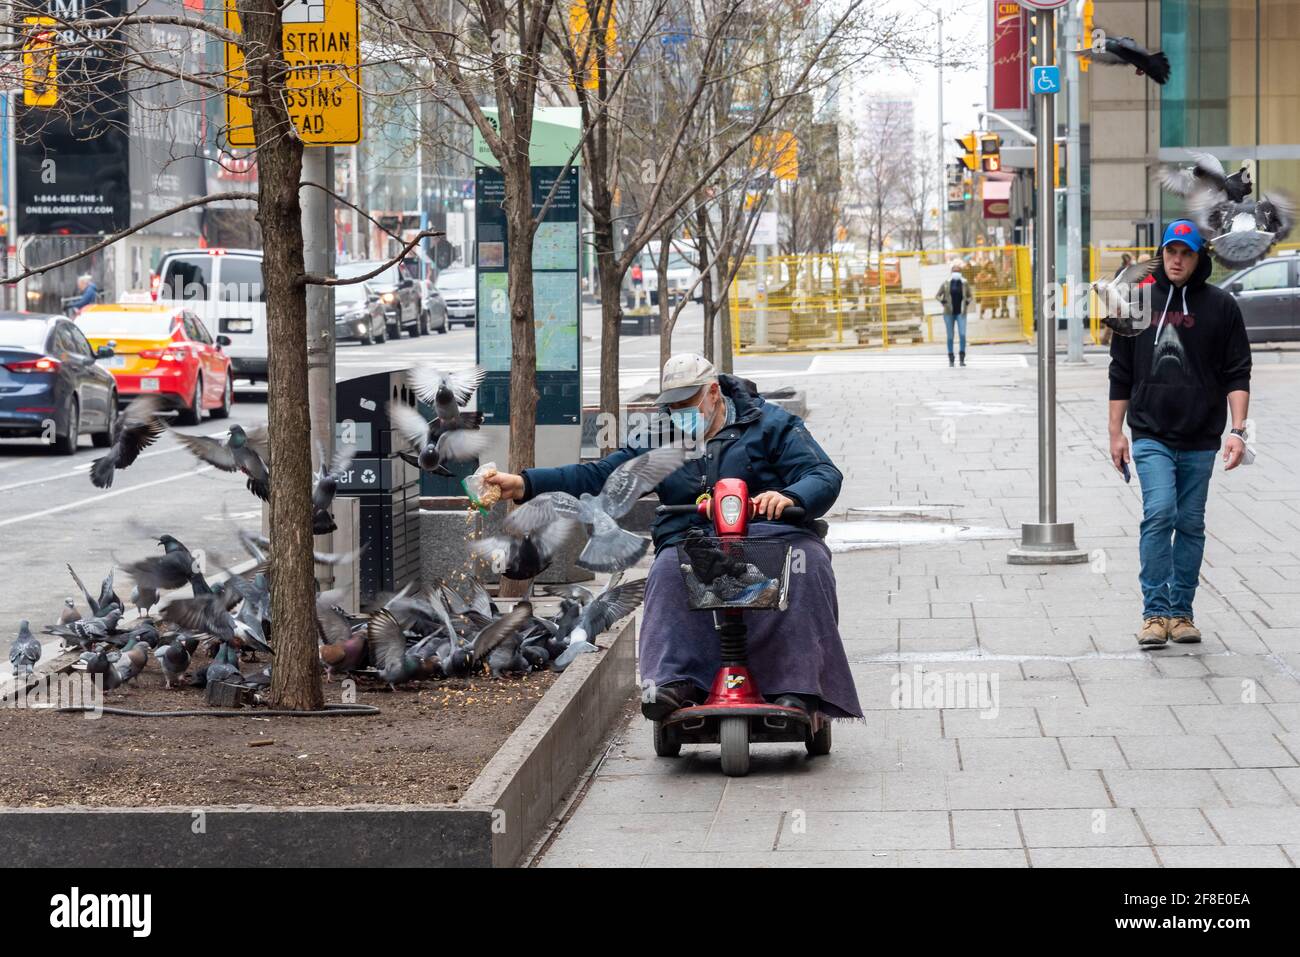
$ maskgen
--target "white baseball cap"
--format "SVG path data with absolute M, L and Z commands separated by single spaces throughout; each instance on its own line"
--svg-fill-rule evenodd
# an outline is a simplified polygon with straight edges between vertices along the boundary
M 683 353 L 669 358 L 663 367 L 661 385 L 663 390 L 655 400 L 657 404 L 672 404 L 689 398 L 695 394 L 703 387 L 717 380 L 717 371 L 713 364 L 699 354 Z

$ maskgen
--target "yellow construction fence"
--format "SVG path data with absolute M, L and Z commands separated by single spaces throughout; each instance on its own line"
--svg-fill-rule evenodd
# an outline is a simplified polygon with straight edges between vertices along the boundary
M 976 307 L 967 311 L 969 342 L 1025 341 L 1033 336 L 1032 283 L 1028 246 L 980 247 L 936 251 L 887 251 L 883 254 L 805 254 L 744 260 L 730 289 L 733 341 L 736 353 L 882 347 L 904 343 L 941 342 L 946 338 L 941 308 L 935 296 L 941 283 L 950 279 L 952 261 L 961 260 L 965 277 L 973 287 Z

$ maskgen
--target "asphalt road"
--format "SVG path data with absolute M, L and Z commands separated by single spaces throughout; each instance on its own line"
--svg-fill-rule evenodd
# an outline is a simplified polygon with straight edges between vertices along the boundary
M 55 457 L 39 441 L 0 438 L 0 646 L 6 650 L 20 618 L 30 619 L 34 631 L 57 619 L 64 597 L 75 596 L 83 612 L 86 606 L 65 566 L 70 563 L 95 595 L 102 577 L 120 563 L 159 553 L 156 537 L 166 532 L 206 554 L 209 568 L 236 564 L 247 557 L 238 544 L 237 528 L 259 529 L 262 504 L 247 491 L 240 476 L 217 471 L 194 458 L 168 433 L 117 478 L 111 490 L 93 488 L 86 472 L 100 453 L 85 435 L 75 456 Z M 475 331 L 459 326 L 448 333 L 369 346 L 341 343 L 336 357 L 339 380 L 428 361 L 452 368 L 471 365 L 475 358 Z M 638 391 L 657 376 L 658 337 L 624 337 L 621 343 L 621 388 L 625 396 Z M 583 367 L 585 400 L 596 402 L 599 384 L 599 308 L 589 305 L 584 311 Z M 737 369 L 765 384 L 808 368 L 808 357 L 782 356 L 739 361 Z M 231 420 L 251 428 L 266 422 L 265 387 L 238 383 Z M 674 340 L 678 349 L 699 348 L 701 325 L 700 311 L 693 306 L 684 313 Z M 201 426 L 177 429 L 190 434 L 221 435 L 228 423 L 206 419 Z M 133 583 L 119 567 L 115 581 L 118 593 L 126 599 Z M 0 673 L 8 669 L 7 656 L 0 655 Z

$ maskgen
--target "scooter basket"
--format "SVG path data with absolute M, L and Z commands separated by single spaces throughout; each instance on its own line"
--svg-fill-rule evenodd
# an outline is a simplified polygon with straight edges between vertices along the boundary
M 707 611 L 731 609 L 750 610 L 783 610 L 787 607 L 789 579 L 792 551 L 789 545 L 774 539 L 723 539 L 715 537 L 695 537 L 677 546 L 678 560 L 686 591 L 688 608 L 695 611 Z

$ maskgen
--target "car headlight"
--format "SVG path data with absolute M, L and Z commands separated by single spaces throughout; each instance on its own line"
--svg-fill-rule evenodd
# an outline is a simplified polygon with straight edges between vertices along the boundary
M 391 304 L 396 302 L 396 294 L 390 292 L 382 294 L 381 301 L 387 304 Z
M 741 509 L 741 499 L 737 496 L 724 496 L 720 503 L 721 512 L 724 523 L 728 525 L 733 525 L 737 523 L 740 517 Z

